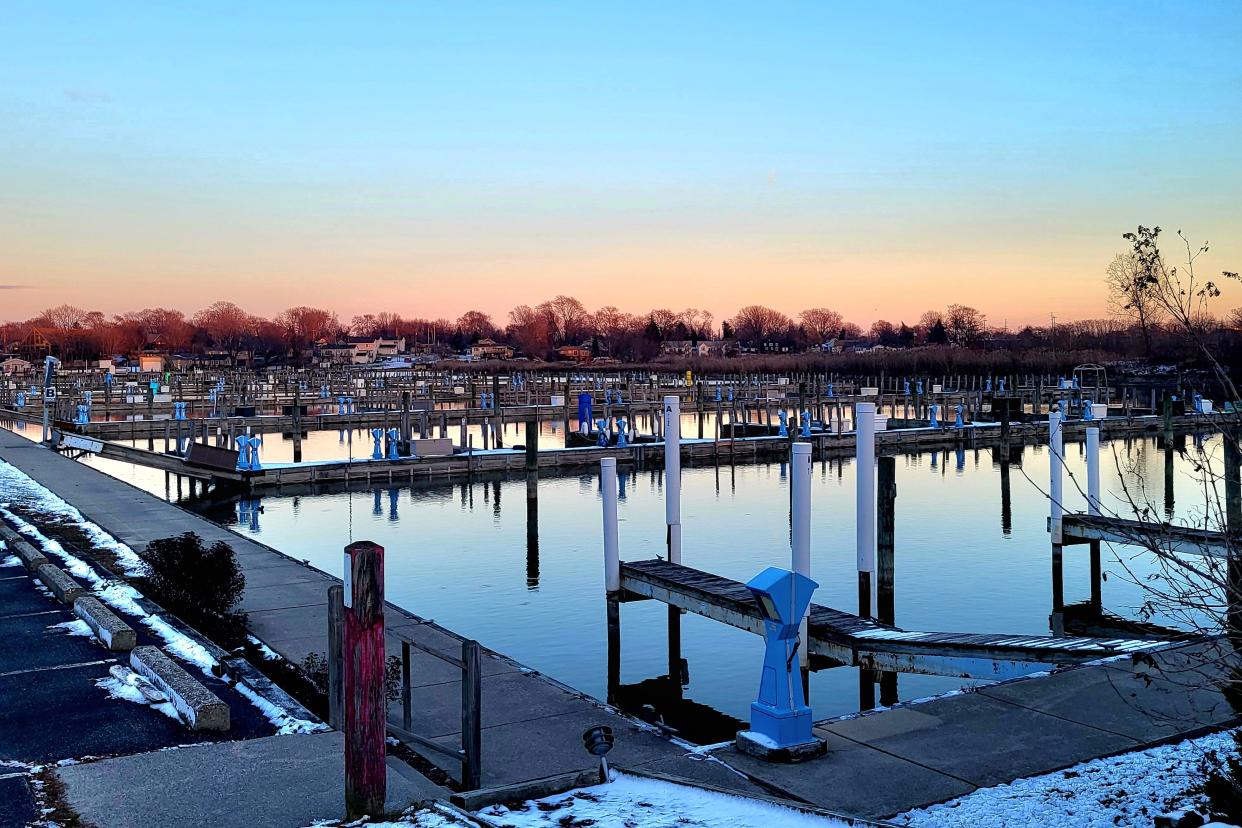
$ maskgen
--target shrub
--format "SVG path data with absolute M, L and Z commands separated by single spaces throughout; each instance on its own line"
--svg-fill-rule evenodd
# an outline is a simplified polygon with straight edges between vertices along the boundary
M 235 646 L 244 640 L 247 615 L 235 609 L 245 589 L 245 579 L 232 548 L 221 540 L 208 547 L 197 533 L 188 532 L 181 535 L 153 540 L 140 555 L 149 568 L 144 587 L 150 598 L 226 647 Z

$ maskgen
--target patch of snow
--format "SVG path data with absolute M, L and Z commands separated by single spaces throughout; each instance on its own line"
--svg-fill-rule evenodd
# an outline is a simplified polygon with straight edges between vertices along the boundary
M 48 629 L 58 629 L 64 631 L 71 636 L 92 637 L 93 633 L 88 624 L 83 619 L 74 619 L 49 626 Z
M 0 567 L 17 567 L 22 565 L 21 559 L 15 555 L 9 555 L 0 560 Z
M 777 742 L 765 734 L 752 730 L 740 731 L 738 736 L 747 738 L 752 742 L 768 749 L 774 750 L 780 747 Z
M 247 635 L 247 640 L 257 648 L 262 654 L 265 660 L 270 661 L 281 660 L 282 656 L 266 645 L 263 641 L 252 635 Z
M 124 614 L 136 618 L 162 640 L 167 651 L 181 659 L 196 666 L 205 674 L 214 677 L 219 663 L 203 645 L 176 629 L 160 616 L 147 613 L 137 602 L 143 597 L 138 590 L 125 583 L 107 579 L 98 574 L 89 564 L 65 550 L 59 543 L 45 535 L 36 527 L 0 505 L 0 513 L 17 525 L 19 533 L 27 536 L 47 553 L 60 559 L 71 574 L 93 585 L 92 592 L 103 602 Z M 247 685 L 229 682 L 244 696 L 256 706 L 281 734 L 316 732 L 327 729 L 325 725 L 296 718 L 280 707 L 266 700 Z M 47 594 L 51 594 L 36 581 L 36 585 Z
M 169 700 L 157 701 L 150 699 L 138 688 L 137 683 L 120 679 L 112 675 L 96 680 L 95 684 L 106 692 L 112 698 L 131 702 L 149 707 L 177 721 L 182 721 L 175 706 Z
M 919 828 L 977 828 L 984 825 L 1006 828 L 1021 826 L 1072 826 L 1084 828 L 1150 828 L 1154 816 L 1172 811 L 1203 808 L 1206 804 L 1202 795 L 1187 792 L 1202 780 L 1199 763 L 1207 751 L 1216 751 L 1222 756 L 1235 755 L 1233 731 L 1225 731 L 1176 743 L 1083 763 L 1063 771 L 1017 780 L 1008 784 L 977 790 L 966 796 L 945 803 L 905 813 L 891 820 L 894 824 Z
M 129 546 L 119 541 L 97 524 L 86 519 L 76 508 L 36 481 L 7 463 L 0 462 L 0 488 L 9 502 L 15 502 L 70 523 L 82 530 L 97 548 L 104 549 L 114 555 L 124 574 L 134 576 L 147 575 L 147 566 Z
M 326 731 L 329 727 L 322 723 L 299 719 L 291 715 L 285 709 L 274 704 L 261 696 L 248 686 L 240 682 L 233 685 L 235 689 L 249 700 L 255 707 L 259 709 L 272 724 L 276 726 L 278 735 L 302 734 Z
M 475 813 L 474 817 L 486 825 L 525 828 L 532 826 L 580 825 L 618 826 L 693 825 L 703 828 L 750 828 L 757 825 L 766 828 L 822 828 L 847 825 L 841 821 L 758 800 L 614 772 L 611 783 L 572 790 L 565 794 L 525 802 L 511 807 L 491 806 Z

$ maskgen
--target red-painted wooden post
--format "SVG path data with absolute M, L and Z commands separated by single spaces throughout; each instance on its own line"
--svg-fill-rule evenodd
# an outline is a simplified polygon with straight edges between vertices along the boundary
M 383 607 L 384 597 L 383 547 L 368 541 L 359 541 L 345 547 L 344 574 L 344 694 L 345 786 L 347 818 L 352 820 L 365 815 L 377 816 L 383 813 L 386 799 L 386 707 L 384 673 L 385 660 Z

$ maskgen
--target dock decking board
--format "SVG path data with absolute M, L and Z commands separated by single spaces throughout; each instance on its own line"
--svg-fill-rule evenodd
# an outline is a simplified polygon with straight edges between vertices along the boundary
M 1153 521 L 1141 521 L 1109 516 L 1074 513 L 1064 515 L 1062 521 L 1062 535 L 1067 542 L 1076 543 L 1095 541 L 1142 546 L 1153 544 L 1173 552 L 1223 558 L 1228 556 L 1231 543 L 1235 547 L 1242 547 L 1242 537 L 1231 538 L 1222 532 Z
M 872 666 L 888 663 L 921 673 L 917 659 L 928 658 L 927 671 L 939 673 L 947 667 L 955 675 L 967 668 L 948 665 L 943 659 L 986 660 L 1065 664 L 1078 663 L 1167 646 L 1165 642 L 1138 639 L 954 633 L 905 630 L 822 605 L 811 604 L 808 623 L 810 653 L 848 664 Z M 621 589 L 639 596 L 664 601 L 685 610 L 756 633 L 762 633 L 762 621 L 749 590 L 740 582 L 660 559 L 622 563 L 621 568 Z

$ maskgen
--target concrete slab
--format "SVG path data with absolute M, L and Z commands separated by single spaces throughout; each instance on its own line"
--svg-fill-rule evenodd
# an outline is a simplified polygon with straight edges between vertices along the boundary
M 343 736 L 338 731 L 320 734 L 283 736 L 191 747 L 99 761 L 58 769 L 68 803 L 88 822 L 102 828 L 210 825 L 220 828 L 251 828 L 256 825 L 299 828 L 319 819 L 343 818 Z M 447 791 L 418 776 L 394 771 L 391 759 L 388 777 L 388 804 L 395 811 L 415 801 L 448 796 Z
M 483 755 L 482 780 L 483 786 L 493 786 L 585 769 L 594 765 L 595 761 L 583 748 L 581 735 L 590 727 L 606 723 L 614 729 L 615 746 L 609 757 L 610 761 L 623 766 L 637 766 L 684 752 L 655 734 L 641 729 L 625 720 L 584 702 L 575 712 L 484 728 L 482 736 Z M 428 759 L 457 776 L 458 764 L 430 751 L 419 751 Z M 453 748 L 459 747 L 459 737 L 455 735 L 435 740 Z
M 1154 742 L 1201 729 L 1208 724 L 1224 725 L 1238 716 L 1223 694 L 1209 685 L 1181 686 L 1167 679 L 1137 674 L 1129 670 L 1087 668 L 1068 670 L 1038 679 L 1013 682 L 980 688 L 978 693 L 990 698 L 1125 736 L 1142 743 Z
M 488 741 L 490 729 L 501 725 L 580 711 L 584 703 L 582 699 L 548 683 L 522 673 L 506 673 L 483 678 L 481 682 L 482 695 L 481 710 L 484 742 Z M 430 739 L 459 733 L 461 729 L 461 684 L 458 680 L 413 688 L 412 695 L 412 732 Z M 401 722 L 401 705 L 400 701 L 389 704 L 389 720 Z
M 740 794 L 771 795 L 771 791 L 753 782 L 721 761 L 715 761 L 709 758 L 688 753 L 684 755 L 669 757 L 637 766 L 627 766 L 627 769 L 641 772 L 665 774 L 688 782 L 713 785 L 731 790 Z
M 731 748 L 713 753 L 727 764 L 774 787 L 820 807 L 871 818 L 883 818 L 912 808 L 943 801 L 970 793 L 976 787 L 965 781 L 876 749 L 844 739 L 831 733 L 824 733 L 830 751 L 822 758 L 795 765 L 770 764 Z
M 267 586 L 253 586 L 249 579 L 239 608 L 249 613 L 300 607 L 326 606 L 327 583 L 319 580 L 298 580 L 282 583 L 273 583 Z M 290 578 L 301 574 L 289 571 Z M 283 568 L 277 571 L 285 573 Z
M 1021 777 L 1052 771 L 1086 760 L 1139 747 L 1137 740 L 970 693 L 818 726 L 815 733 L 840 736 L 981 787 L 999 784 Z

